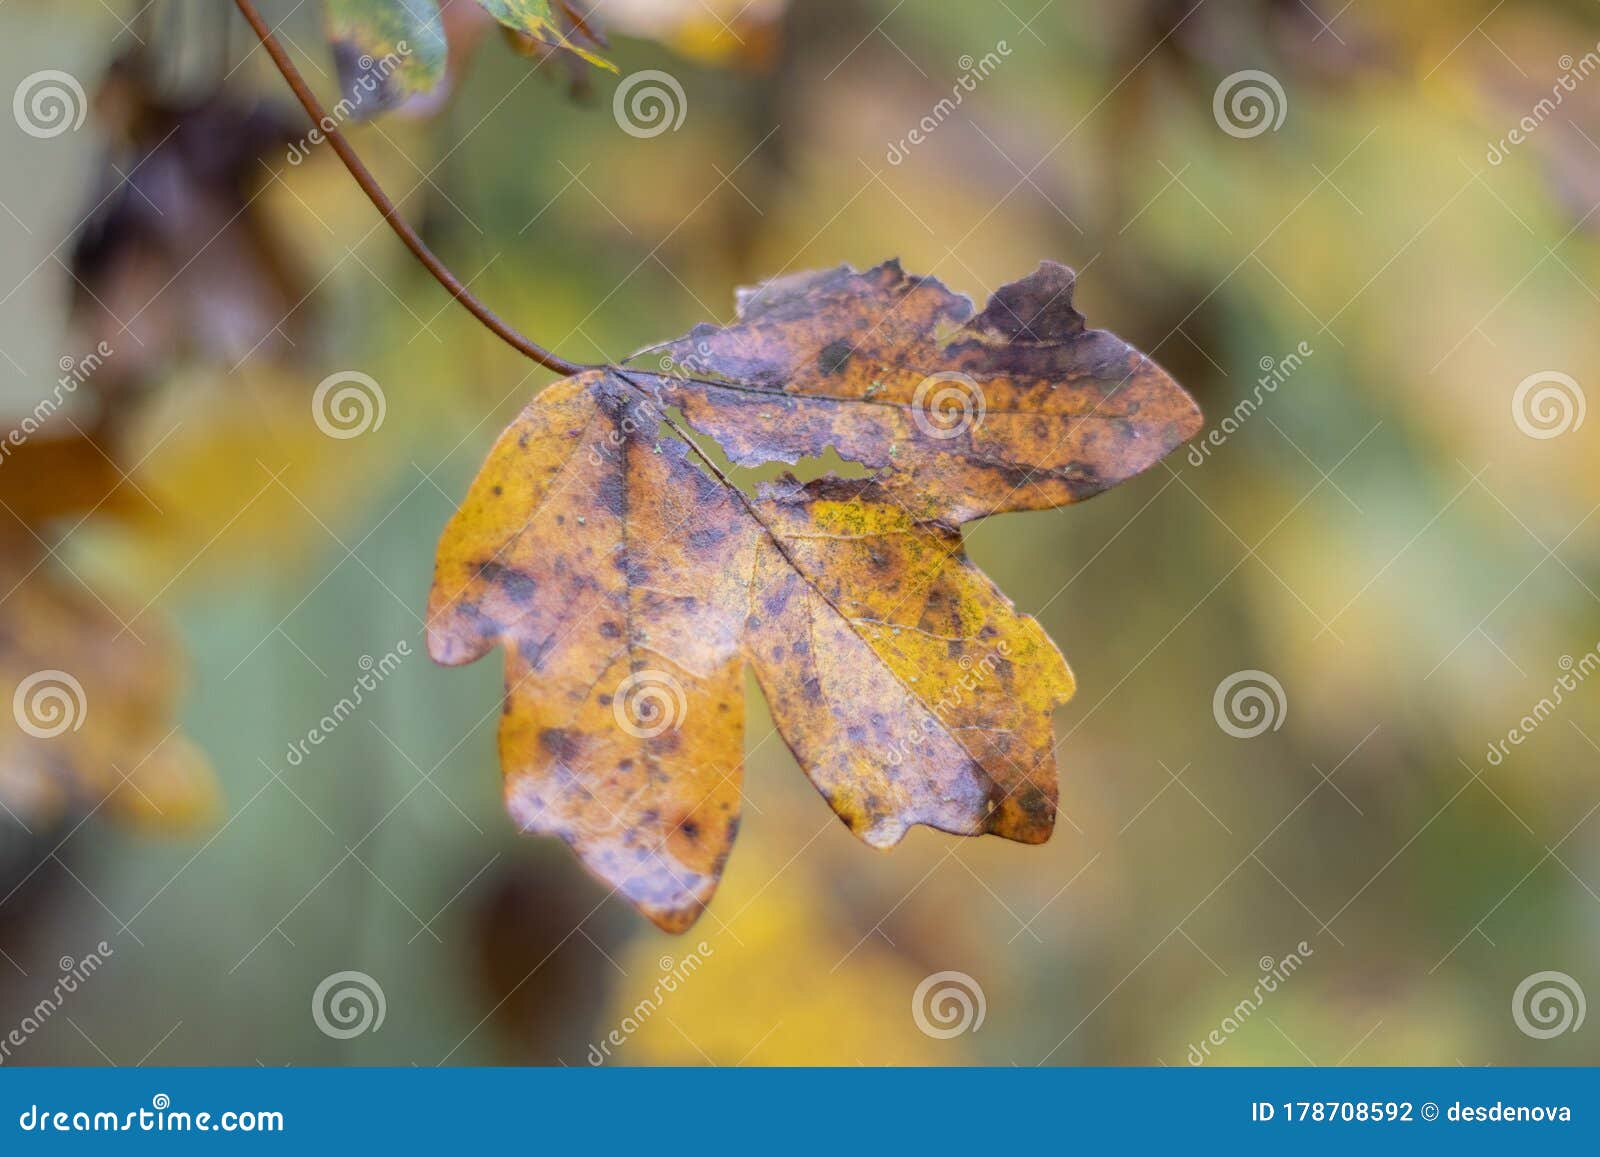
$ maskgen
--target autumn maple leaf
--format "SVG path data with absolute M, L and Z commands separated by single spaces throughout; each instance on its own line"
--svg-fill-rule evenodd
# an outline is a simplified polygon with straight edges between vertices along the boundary
M 909 277 L 893 262 L 862 273 L 844 269 L 789 278 L 741 294 L 739 321 L 648 351 L 668 373 L 613 367 L 575 374 L 542 391 L 501 436 L 440 543 L 429 615 L 429 651 L 439 663 L 462 664 L 505 646 L 507 690 L 499 734 L 507 807 L 522 830 L 560 835 L 592 870 L 665 930 L 687 929 L 713 894 L 738 828 L 743 747 L 743 667 L 752 667 L 785 742 L 841 819 L 870 845 L 892 846 L 912 825 L 1040 843 L 1051 835 L 1058 796 L 1050 714 L 1073 693 L 1073 678 L 1055 645 L 964 557 L 959 524 L 991 513 L 1058 506 L 1095 494 L 1151 465 L 1201 428 L 1197 406 L 1159 367 L 1111 334 L 1088 329 L 1072 305 L 1073 273 L 1054 263 L 997 292 L 982 313 L 932 279 Z M 744 494 L 687 435 L 671 408 L 741 465 L 819 455 L 828 447 L 876 472 L 869 478 L 784 479 Z

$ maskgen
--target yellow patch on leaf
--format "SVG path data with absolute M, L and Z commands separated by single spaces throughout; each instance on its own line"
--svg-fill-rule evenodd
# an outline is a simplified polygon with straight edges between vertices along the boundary
M 589 45 L 595 43 L 586 24 L 570 5 L 549 0 L 478 0 L 482 7 L 507 28 L 540 44 L 571 53 L 588 63 L 612 72 L 619 71 L 616 66 L 592 50 Z

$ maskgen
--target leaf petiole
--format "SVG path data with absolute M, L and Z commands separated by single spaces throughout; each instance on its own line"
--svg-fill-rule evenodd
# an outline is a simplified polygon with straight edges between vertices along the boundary
M 439 259 L 403 217 L 308 86 L 303 77 L 251 0 L 234 1 L 306 113 L 310 116 L 362 190 L 403 243 L 442 286 L 494 334 L 539 365 L 568 376 L 598 367 L 567 361 L 531 340 L 492 311 Z

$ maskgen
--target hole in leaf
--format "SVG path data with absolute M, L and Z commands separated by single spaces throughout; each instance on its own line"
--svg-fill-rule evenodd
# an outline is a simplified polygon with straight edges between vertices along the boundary
M 717 442 L 693 429 L 679 408 L 669 407 L 667 413 L 692 443 L 708 456 L 732 483 L 745 494 L 753 497 L 761 483 L 772 481 L 784 475 L 792 475 L 803 483 L 827 476 L 849 479 L 872 478 L 876 472 L 857 462 L 843 458 L 831 444 L 819 455 L 803 457 L 794 463 L 772 462 L 753 467 L 740 466 L 732 463 Z M 658 437 L 664 440 L 682 441 L 678 433 L 664 420 L 659 426 Z M 699 469 L 705 470 L 704 463 L 691 454 L 691 459 Z

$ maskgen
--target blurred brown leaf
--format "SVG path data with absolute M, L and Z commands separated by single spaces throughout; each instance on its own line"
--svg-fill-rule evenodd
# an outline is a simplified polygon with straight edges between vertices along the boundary
M 0 687 L 9 693 L 9 710 L 0 713 L 0 804 L 26 825 L 53 822 L 63 816 L 99 812 L 148 826 L 183 830 L 211 821 L 218 809 L 217 787 L 204 757 L 170 722 L 181 679 L 181 656 L 154 621 L 113 606 L 38 552 L 6 548 L 0 562 Z
M 265 159 L 285 153 L 301 134 L 302 122 L 274 104 L 241 102 L 222 92 L 197 101 L 162 94 L 136 54 L 113 62 L 93 102 L 109 144 L 69 261 L 74 283 L 71 320 L 92 345 L 102 341 L 117 353 L 91 383 L 102 394 L 146 385 L 184 354 L 232 364 L 251 354 L 288 359 L 303 339 L 307 290 L 285 244 L 258 206 L 257 192 L 271 174 Z
M 0 712 L 0 804 L 25 824 L 50 824 L 67 815 L 98 811 L 154 826 L 184 828 L 208 821 L 217 807 L 217 788 L 204 758 L 169 722 L 182 678 L 182 656 L 156 621 L 107 602 L 57 559 L 47 540 L 52 522 L 125 507 L 136 500 L 102 448 L 87 437 L 27 441 L 0 460 L 0 566 L 0 690 L 9 696 L 9 711 Z
M 0 541 L 8 533 L 27 541 L 35 530 L 56 519 L 71 517 L 84 518 L 96 513 L 114 514 L 127 513 L 137 499 L 104 444 L 81 430 L 65 437 L 31 437 L 18 443 L 0 442 Z

